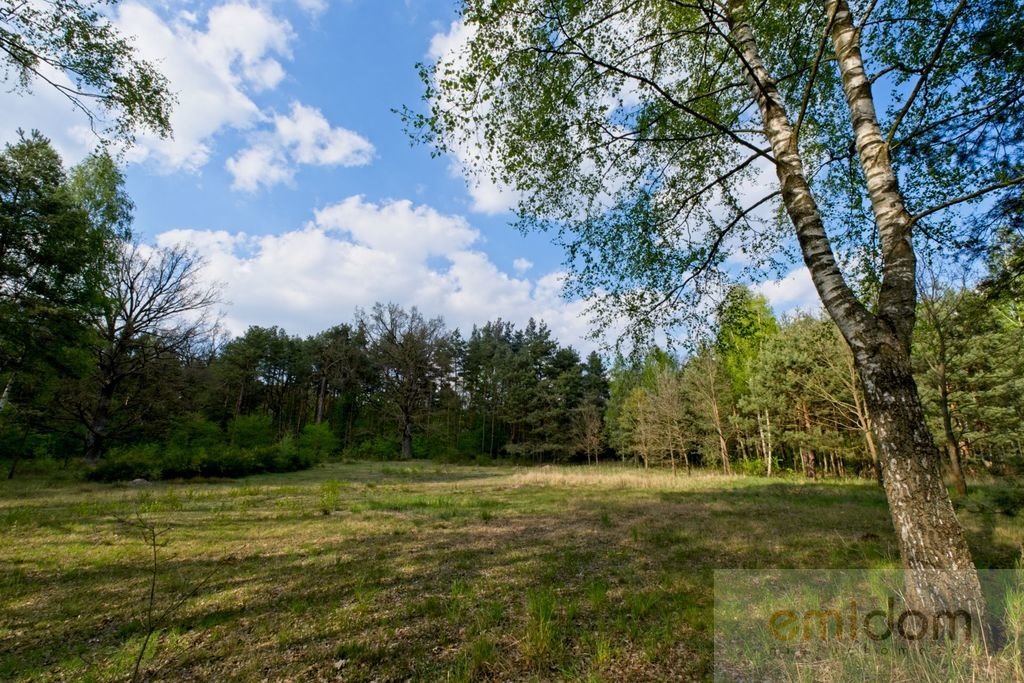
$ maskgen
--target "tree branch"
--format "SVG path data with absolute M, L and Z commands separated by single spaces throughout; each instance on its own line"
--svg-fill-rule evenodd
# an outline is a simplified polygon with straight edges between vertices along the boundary
M 1015 186 L 1024 183 L 1024 175 L 1008 180 L 994 183 L 968 194 L 948 200 L 919 213 L 911 217 L 911 225 L 928 216 L 956 205 L 980 198 L 986 194 L 999 190 Z

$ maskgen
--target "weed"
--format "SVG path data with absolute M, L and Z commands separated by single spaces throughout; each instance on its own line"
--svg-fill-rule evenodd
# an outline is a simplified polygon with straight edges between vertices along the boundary
M 525 655 L 538 668 L 545 666 L 557 655 L 560 648 L 560 635 L 556 612 L 557 598 L 554 592 L 548 588 L 530 589 L 527 594 L 527 622 L 525 644 Z
M 321 484 L 320 489 L 319 510 L 324 515 L 329 515 L 340 507 L 340 500 L 341 486 L 340 482 L 333 480 L 328 480 Z

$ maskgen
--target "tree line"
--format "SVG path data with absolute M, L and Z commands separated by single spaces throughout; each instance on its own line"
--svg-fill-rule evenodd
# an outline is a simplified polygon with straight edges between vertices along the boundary
M 200 259 L 186 248 L 142 246 L 131 237 L 132 207 L 115 162 L 97 154 L 67 172 L 47 139 L 34 132 L 7 146 L 0 158 L 0 259 L 4 324 L 0 337 L 0 446 L 12 477 L 19 462 L 40 456 L 65 462 L 82 457 L 110 477 L 231 474 L 306 466 L 325 454 L 344 451 L 353 457 L 548 462 L 620 460 L 687 471 L 694 467 L 770 476 L 786 470 L 814 478 L 825 476 L 881 476 L 877 438 L 851 351 L 830 318 L 804 313 L 777 318 L 765 299 L 741 285 L 730 288 L 714 312 L 711 333 L 680 355 L 654 348 L 640 358 L 617 356 L 609 367 L 596 351 L 584 357 L 558 341 L 543 322 L 532 320 L 522 328 L 498 318 L 464 333 L 397 304 L 380 304 L 318 334 L 300 338 L 278 327 L 251 327 L 238 338 L 225 339 L 214 315 L 219 293 L 203 283 Z M 966 491 L 964 469 L 1005 470 L 1023 463 L 1024 352 L 1018 248 L 992 251 L 989 279 L 975 287 L 933 274 L 922 286 L 913 356 L 915 375 L 933 432 L 958 489 Z

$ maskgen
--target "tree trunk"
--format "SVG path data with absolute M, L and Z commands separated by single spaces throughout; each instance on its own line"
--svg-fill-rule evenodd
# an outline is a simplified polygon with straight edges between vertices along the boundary
M 846 0 L 825 0 L 834 51 L 852 124 L 857 155 L 864 176 L 882 248 L 882 279 L 875 314 L 853 294 L 839 266 L 804 170 L 796 135 L 774 80 L 763 64 L 743 0 L 728 0 L 728 22 L 735 51 L 762 118 L 764 132 L 770 142 L 786 212 L 793 223 L 805 263 L 824 306 L 850 345 L 864 389 L 866 405 L 877 435 L 885 489 L 906 572 L 906 594 L 911 607 L 929 613 L 965 609 L 980 619 L 984 612 L 984 600 L 966 541 L 941 477 L 937 454 L 911 372 L 910 347 L 916 312 L 916 262 L 911 231 L 913 223 L 903 203 L 886 140 L 882 136 L 858 43 L 859 36 Z
M 883 479 L 882 470 L 877 447 L 875 441 L 872 423 L 864 402 L 862 391 L 859 386 L 855 388 L 854 396 L 856 409 L 866 447 L 870 456 L 872 468 L 877 482 L 880 486 L 883 485 Z
M 327 380 L 326 375 L 321 378 L 318 391 L 316 415 L 315 420 L 317 425 L 322 424 L 325 408 L 326 396 Z
M 855 359 L 849 354 L 847 358 L 848 370 L 850 375 L 849 386 L 854 399 L 854 405 L 857 418 L 870 458 L 873 473 L 880 487 L 883 483 L 881 465 L 879 461 L 878 452 L 875 442 L 871 420 L 864 402 L 863 392 L 856 366 Z
M 490 450 L 489 453 L 492 458 L 493 458 L 495 454 L 494 452 L 495 444 L 495 413 L 492 409 L 491 418 Z
M 403 425 L 401 447 L 403 459 L 411 459 L 414 457 L 412 444 L 413 426 L 410 416 L 403 414 Z
M 773 457 L 771 438 L 771 427 L 769 410 L 765 409 L 764 426 L 762 427 L 760 412 L 758 412 L 758 425 L 764 451 L 766 466 L 766 476 L 770 477 L 772 475 Z
M 107 424 L 109 418 L 110 406 L 113 398 L 114 388 L 111 384 L 102 387 L 87 427 L 85 451 L 84 455 L 87 461 L 93 463 L 97 462 L 104 452 L 106 447 Z
M 816 480 L 817 476 L 816 460 L 817 456 L 815 450 L 810 447 L 806 447 L 805 477 Z M 812 425 L 809 410 L 806 402 L 801 401 L 800 406 L 802 423 L 807 434 L 811 435 Z M 805 451 L 802 446 L 801 451 Z
M 949 388 L 946 379 L 945 349 L 944 341 L 940 339 L 940 357 L 937 367 L 937 374 L 939 393 L 939 407 L 943 425 L 946 454 L 949 460 L 950 471 L 958 495 L 962 497 L 967 495 L 967 487 L 961 464 L 959 444 L 952 427 L 952 419 L 949 404 Z
M 717 435 L 719 444 L 720 456 L 722 463 L 724 474 L 730 474 L 731 472 L 727 441 L 725 437 L 721 416 L 716 397 L 713 394 L 710 401 L 711 405 L 713 420 Z
M 929 430 L 911 371 L 910 357 L 899 349 L 888 349 L 857 360 L 865 390 L 865 399 L 877 430 L 884 475 L 883 479 L 890 510 L 899 540 L 903 565 L 908 571 L 908 600 L 913 607 L 935 612 L 947 609 L 964 609 L 979 617 L 985 612 L 979 581 L 965 538 L 942 480 L 938 453 Z
M 10 392 L 17 373 L 12 372 L 8 378 L 3 391 L 0 395 L 0 412 L 2 412 L 9 402 Z

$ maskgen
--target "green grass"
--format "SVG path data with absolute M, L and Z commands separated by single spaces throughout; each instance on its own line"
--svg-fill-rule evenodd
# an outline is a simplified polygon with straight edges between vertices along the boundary
M 714 476 L 681 477 L 614 467 L 513 469 L 442 466 L 426 463 L 347 463 L 288 474 L 255 476 L 240 481 L 164 483 L 143 488 L 28 479 L 0 485 L 0 681 L 126 680 L 144 639 L 151 555 L 134 525 L 139 519 L 165 530 L 159 550 L 155 605 L 160 612 L 180 600 L 146 650 L 142 668 L 154 680 L 676 680 L 709 679 L 712 672 L 712 576 L 715 568 L 871 568 L 896 562 L 895 541 L 882 492 L 868 482 L 825 483 Z M 1006 496 L 981 489 L 959 511 L 980 566 L 1012 567 L 1024 539 L 1024 524 L 990 504 Z

